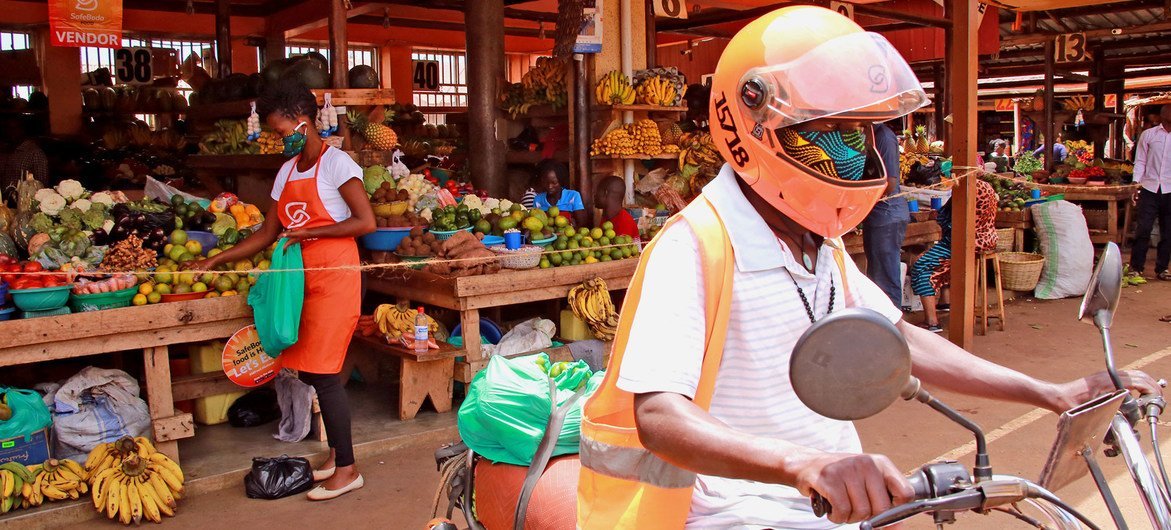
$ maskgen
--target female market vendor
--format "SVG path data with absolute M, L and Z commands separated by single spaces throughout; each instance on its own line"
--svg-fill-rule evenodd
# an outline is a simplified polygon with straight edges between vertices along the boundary
M 292 158 L 279 171 L 271 193 L 274 203 L 262 228 L 231 249 L 196 263 L 192 266 L 210 270 L 264 250 L 282 237 L 300 245 L 305 269 L 355 267 L 360 263 L 355 237 L 375 231 L 375 218 L 361 181 L 362 170 L 345 152 L 326 146 L 315 127 L 317 108 L 315 96 L 301 83 L 294 80 L 282 80 L 268 86 L 257 102 L 257 110 L 270 128 L 284 137 L 285 155 Z M 310 500 L 328 500 L 362 487 L 365 482 L 355 466 L 349 404 L 339 374 L 360 313 L 360 271 L 356 268 L 344 270 L 306 270 L 305 293 L 299 339 L 281 354 L 282 366 L 297 370 L 304 381 L 316 390 L 330 449 L 329 457 L 314 473 L 314 480 L 323 482 L 306 494 Z
M 919 257 L 911 267 L 909 274 L 913 293 L 920 296 L 926 318 L 921 326 L 935 333 L 942 332 L 937 312 L 938 293 L 944 286 L 949 284 L 950 273 L 952 217 L 950 200 L 938 212 L 937 221 L 942 230 L 942 238 Z M 998 237 L 995 226 L 995 217 L 998 210 L 998 197 L 992 186 L 982 180 L 976 179 L 976 252 L 991 252 L 997 247 Z M 976 266 L 985 266 L 982 262 Z
M 548 209 L 554 206 L 558 208 L 561 215 L 573 221 L 575 226 L 583 227 L 588 225 L 587 213 L 581 195 L 578 191 L 566 189 L 565 186 L 569 179 L 568 165 L 547 158 L 537 166 L 537 190 L 545 190 L 536 194 L 533 202 L 537 208 Z

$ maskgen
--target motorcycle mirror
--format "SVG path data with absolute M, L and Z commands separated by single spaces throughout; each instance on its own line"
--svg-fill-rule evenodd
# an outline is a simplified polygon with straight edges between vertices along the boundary
M 1121 290 L 1123 265 L 1120 250 L 1114 242 L 1108 242 L 1105 247 L 1094 270 L 1079 310 L 1078 320 L 1094 322 L 1099 328 L 1109 328 L 1119 301 Z
M 887 319 L 875 311 L 861 308 L 851 308 L 830 314 L 807 329 L 796 343 L 790 361 L 790 382 L 799 399 L 814 412 L 829 418 L 848 421 L 866 418 L 881 412 L 898 398 L 911 380 L 911 359 L 908 345 L 898 329 Z

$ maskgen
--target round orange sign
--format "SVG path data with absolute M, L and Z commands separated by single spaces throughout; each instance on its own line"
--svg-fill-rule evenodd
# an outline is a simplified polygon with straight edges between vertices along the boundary
M 230 380 L 241 387 L 254 387 L 262 385 L 273 379 L 280 372 L 281 364 L 279 357 L 275 359 L 266 354 L 263 349 L 255 326 L 251 325 L 236 332 L 227 342 L 222 355 L 222 365 L 225 373 Z

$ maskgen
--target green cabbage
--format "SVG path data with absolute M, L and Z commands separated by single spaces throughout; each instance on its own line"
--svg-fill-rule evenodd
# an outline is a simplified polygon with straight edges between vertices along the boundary
M 394 182 L 393 176 L 386 167 L 379 165 L 374 165 L 368 167 L 363 170 L 363 181 L 364 187 L 368 195 L 372 195 L 384 182 L 391 182 L 392 186 Z

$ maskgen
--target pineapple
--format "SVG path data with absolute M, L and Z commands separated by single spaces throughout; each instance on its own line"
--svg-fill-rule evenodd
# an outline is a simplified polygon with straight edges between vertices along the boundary
M 675 122 L 667 123 L 665 122 L 660 124 L 660 134 L 663 146 L 672 145 L 678 145 L 683 136 L 683 132 L 679 124 Z
M 925 154 L 930 152 L 930 144 L 925 126 L 916 126 L 916 153 Z
M 350 127 L 366 139 L 368 145 L 371 149 L 379 151 L 387 151 L 392 149 L 397 145 L 398 141 L 396 133 L 389 127 L 384 124 L 370 121 L 368 117 L 361 113 L 351 111 L 347 114 Z

